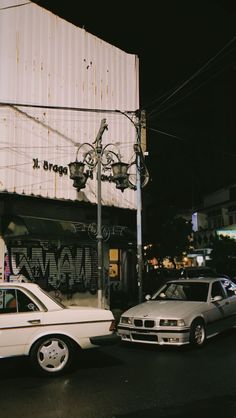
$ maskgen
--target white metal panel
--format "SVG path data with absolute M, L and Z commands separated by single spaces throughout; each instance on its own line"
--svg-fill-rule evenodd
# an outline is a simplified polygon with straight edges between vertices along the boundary
M 97 134 L 102 119 L 106 117 L 108 129 L 103 136 L 103 144 L 120 142 L 119 149 L 125 162 L 129 162 L 134 158 L 133 145 L 136 140 L 136 131 L 132 121 L 120 112 L 129 111 L 134 112 L 139 106 L 139 77 L 137 56 L 128 54 L 54 15 L 50 12 L 31 2 L 24 5 L 19 0 L 0 0 L 0 102 L 10 105 L 0 106 L 0 190 L 57 198 L 85 200 L 96 203 L 96 181 L 88 180 L 87 186 L 79 195 L 73 187 L 66 170 L 68 163 L 75 160 L 78 143 L 93 142 Z M 112 184 L 103 182 L 102 193 L 103 204 L 133 209 L 136 205 L 135 191 L 127 190 L 122 193 Z M 65 168 L 61 175 L 54 171 L 56 166 Z M 45 160 L 55 168 L 46 170 Z M 33 168 L 33 159 L 38 159 L 38 168 Z M 108 112 L 98 112 L 99 108 Z M 81 111 L 88 108 L 92 111 Z

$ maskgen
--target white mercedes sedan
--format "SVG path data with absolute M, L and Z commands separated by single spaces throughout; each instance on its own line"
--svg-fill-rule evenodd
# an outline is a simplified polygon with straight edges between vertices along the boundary
M 124 342 L 164 345 L 173 345 L 180 346 L 189 343 L 196 346 L 202 346 L 206 339 L 236 325 L 236 284 L 229 280 L 224 278 L 197 278 L 199 279 L 179 280 L 169 281 L 152 296 L 146 296 L 147 301 L 132 308 L 123 313 L 118 324 L 118 333 Z
M 24 355 L 29 357 L 34 368 L 43 374 L 52 375 L 57 375 L 69 368 L 73 363 L 80 350 L 115 343 L 119 338 L 114 330 L 115 328 L 115 323 L 113 315 L 110 310 L 87 307 L 66 307 L 55 299 L 36 284 L 30 283 L 0 283 L 0 358 L 7 357 Z

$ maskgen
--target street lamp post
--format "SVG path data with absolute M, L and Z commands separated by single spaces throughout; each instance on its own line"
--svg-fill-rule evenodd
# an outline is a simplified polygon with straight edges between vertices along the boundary
M 138 282 L 138 295 L 139 303 L 143 302 L 142 301 L 143 285 L 142 275 L 143 277 L 143 264 L 142 243 L 142 206 L 141 185 L 140 167 L 141 165 L 140 156 L 138 153 L 136 158 L 137 168 L 137 213 L 136 217 L 137 227 L 137 270 Z M 139 134 L 138 132 L 137 138 L 139 138 Z
M 103 303 L 103 285 L 104 287 L 103 278 L 103 244 L 102 239 L 103 241 L 102 232 L 102 216 L 101 193 L 101 163 L 102 143 L 101 145 L 102 133 L 100 139 L 96 138 L 96 144 L 97 166 L 97 243 L 98 265 L 98 307 L 102 307 Z M 107 125 L 104 125 L 104 129 L 107 129 Z
M 134 189 L 138 189 L 140 194 L 141 185 L 140 166 L 138 163 L 140 157 L 141 147 L 136 143 L 134 148 L 136 155 L 135 161 L 130 164 L 121 161 L 120 153 L 114 151 L 115 144 L 111 144 L 102 145 L 102 136 L 104 131 L 108 129 L 108 125 L 106 123 L 106 119 L 102 119 L 98 133 L 95 140 L 92 144 L 88 143 L 83 143 L 77 148 L 76 161 L 69 163 L 70 178 L 73 180 L 73 186 L 79 191 L 86 187 L 87 178 L 93 178 L 93 171 L 96 167 L 97 177 L 97 229 L 96 233 L 98 262 L 98 307 L 104 307 L 103 293 L 104 281 L 103 256 L 102 214 L 102 206 L 101 185 L 102 181 L 114 182 L 116 184 L 116 188 L 123 192 L 126 188 Z M 136 185 L 132 180 L 128 170 L 135 165 L 137 169 L 136 178 Z M 87 149 L 83 154 L 83 161 L 78 161 L 79 154 L 85 146 Z M 146 184 L 149 176 L 145 166 L 145 181 L 141 182 Z M 109 176 L 102 174 L 102 170 L 110 171 L 112 174 Z M 138 276 L 138 284 L 140 287 L 140 279 Z M 141 195 L 137 198 L 141 200 Z M 87 168 L 85 172 L 85 167 Z

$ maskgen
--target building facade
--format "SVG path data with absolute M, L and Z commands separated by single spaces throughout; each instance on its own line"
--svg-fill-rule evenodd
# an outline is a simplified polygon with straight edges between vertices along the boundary
M 1 60 L 0 83 L 0 129 L 1 141 L 0 166 L 1 263 L 0 269 L 1 279 L 7 279 L 21 275 L 69 298 L 77 292 L 80 303 L 96 304 L 97 276 L 96 217 L 96 174 L 87 183 L 86 187 L 79 192 L 74 187 L 69 175 L 68 164 L 76 159 L 79 146 L 94 143 L 102 119 L 106 119 L 108 127 L 102 138 L 104 146 L 109 145 L 120 155 L 123 161 L 129 164 L 135 159 L 134 146 L 137 140 L 136 131 L 137 116 L 136 111 L 139 107 L 139 72 L 137 56 L 126 53 L 62 19 L 30 1 L 23 4 L 18 0 L 2 0 L 0 20 L 0 56 Z M 111 182 L 102 182 L 102 209 L 105 284 L 108 301 L 111 281 L 116 285 L 135 292 L 135 236 L 136 192 L 128 188 L 122 193 Z
M 194 235 L 194 240 L 195 248 L 206 247 L 211 247 L 212 241 L 216 235 L 222 235 L 236 238 L 235 230 L 236 218 L 236 185 L 229 185 L 229 186 L 219 190 L 206 196 L 203 201 L 203 206 L 196 212 L 192 216 L 192 220 Z
M 205 196 L 202 207 L 197 211 L 193 213 L 192 217 L 195 257 L 199 257 L 204 262 L 210 259 L 210 255 L 213 242 L 216 236 L 226 236 L 230 238 L 236 239 L 236 185 L 229 185 L 229 186 L 218 190 L 210 194 Z

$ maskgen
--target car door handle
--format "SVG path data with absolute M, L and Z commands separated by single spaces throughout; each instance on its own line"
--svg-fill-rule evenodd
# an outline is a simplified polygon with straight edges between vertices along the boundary
M 33 320 L 28 320 L 29 323 L 33 324 L 37 324 L 41 323 L 40 319 L 35 319 Z

